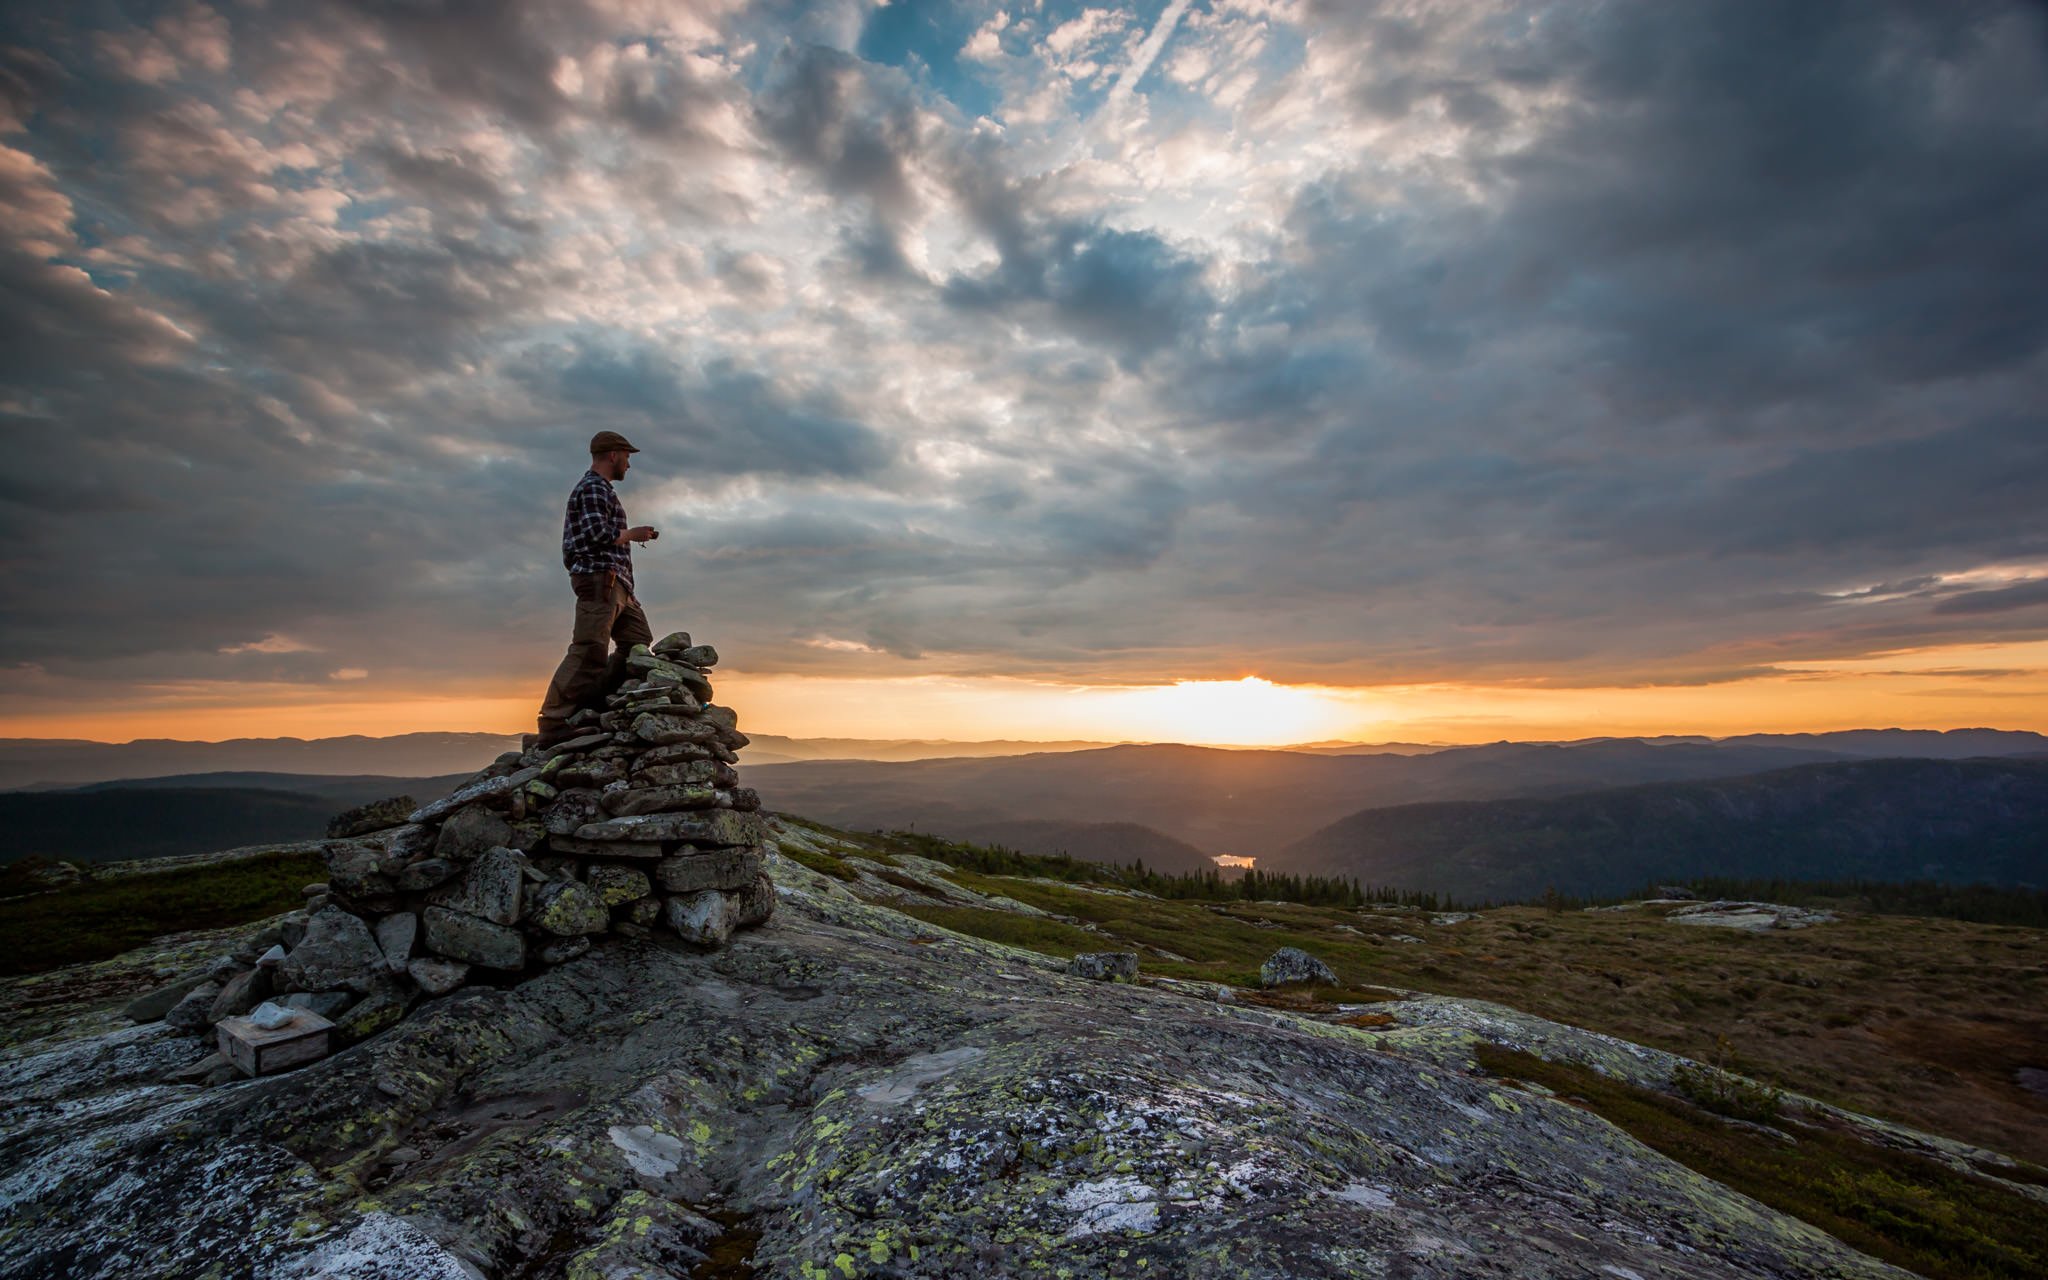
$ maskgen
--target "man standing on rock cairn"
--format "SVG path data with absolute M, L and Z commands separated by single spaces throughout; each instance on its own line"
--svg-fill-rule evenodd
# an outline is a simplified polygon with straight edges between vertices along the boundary
M 652 644 L 653 634 L 635 594 L 630 544 L 654 540 L 659 534 L 650 526 L 630 526 L 613 486 L 630 468 L 629 456 L 639 451 L 619 432 L 600 431 L 590 440 L 591 466 L 569 494 L 564 521 L 563 558 L 577 601 L 571 642 L 550 683 L 538 716 L 538 746 L 551 746 L 575 735 L 567 722 L 581 707 L 592 706 L 624 677 L 624 659 L 635 644 Z M 607 653 L 614 641 L 617 654 Z

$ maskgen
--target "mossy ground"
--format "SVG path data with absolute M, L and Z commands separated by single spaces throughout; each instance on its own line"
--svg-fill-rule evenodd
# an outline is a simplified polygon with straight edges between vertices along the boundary
M 303 886 L 325 879 L 326 869 L 317 854 L 281 853 L 152 874 L 94 881 L 0 901 L 0 933 L 9 943 L 0 953 L 0 975 L 22 975 L 106 959 L 162 935 L 245 923 L 299 907 L 304 902 Z
M 1057 955 L 1136 946 L 1146 973 L 1255 987 L 1259 964 L 1280 946 L 1297 946 L 1326 961 L 1349 990 L 1389 986 L 1499 1002 L 1538 1015 L 1727 1066 L 1797 1092 L 2048 1164 L 2048 1100 L 2023 1088 L 2016 1070 L 2048 1067 L 2048 931 L 1897 916 L 1852 915 L 1833 925 L 1758 933 L 1664 923 L 1664 909 L 1552 912 L 1538 906 L 1493 908 L 1456 924 L 1431 925 L 1429 913 L 1268 903 L 1165 901 L 1021 879 L 961 873 L 957 882 L 1095 927 L 972 908 L 913 907 L 911 913 L 936 925 Z
M 2024 1196 L 1912 1153 L 1886 1149 L 1828 1127 L 1781 1118 L 1774 1127 L 1791 1140 L 1715 1117 L 1677 1097 L 1619 1082 L 1577 1064 L 1557 1063 L 1491 1045 L 1479 1045 L 1474 1053 L 1482 1068 L 1502 1077 L 1537 1083 L 1609 1120 L 1648 1146 L 1732 1188 L 1816 1226 L 1864 1252 L 1936 1280 L 2014 1280 L 2048 1274 L 2048 1212 Z

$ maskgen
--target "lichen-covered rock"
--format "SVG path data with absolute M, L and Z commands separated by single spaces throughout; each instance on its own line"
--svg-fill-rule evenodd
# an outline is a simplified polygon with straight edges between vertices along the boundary
M 467 979 L 470 967 L 467 963 L 428 956 L 417 958 L 408 963 L 407 973 L 424 994 L 431 996 L 443 995 L 461 986 Z
M 371 842 L 337 841 L 322 846 L 322 857 L 327 869 L 326 889 L 354 897 L 375 896 L 394 892 L 397 886 L 389 873 L 397 868 L 397 861 L 382 848 Z
M 646 896 L 653 890 L 648 874 L 636 868 L 599 864 L 590 867 L 585 874 L 585 881 L 608 908 L 626 904 Z
M 463 870 L 461 862 L 439 857 L 428 857 L 410 863 L 399 869 L 393 878 L 397 889 L 402 892 L 421 892 L 438 886 L 453 878 Z
M 403 1018 L 410 1004 L 410 994 L 395 984 L 385 982 L 350 1006 L 334 1019 L 333 1036 L 339 1046 L 357 1043 L 394 1025 Z
M 618 940 L 516 985 L 473 987 L 432 1003 L 357 1048 L 255 1086 L 195 1092 L 145 1087 L 194 1056 L 193 1043 L 146 1027 L 37 1047 L 0 1064 L 12 1178 L 0 1203 L 0 1274 L 134 1280 L 196 1276 L 686 1276 L 698 1271 L 720 1235 L 764 1277 L 1024 1280 L 1166 1278 L 1634 1276 L 1695 1280 L 1905 1280 L 1904 1274 L 1673 1162 L 1577 1107 L 1472 1072 L 1461 1049 L 1495 1017 L 1442 1000 L 1442 1032 L 1411 1042 L 1141 985 L 1072 983 L 1050 959 L 960 937 L 861 903 L 790 889 L 783 927 L 740 935 L 717 953 Z M 713 1204 L 731 1217 L 707 1226 L 675 1206 Z
M 360 917 L 331 905 L 312 914 L 300 943 L 291 950 L 279 971 L 285 987 L 290 990 L 313 991 L 343 988 L 365 993 L 384 970 L 382 954 L 368 925 Z
M 664 905 L 663 921 L 686 941 L 702 945 L 721 945 L 727 941 L 736 925 L 735 904 L 727 894 L 718 890 L 705 891 L 668 898 Z
M 137 1023 L 146 1023 L 160 1021 L 193 990 L 209 980 L 207 967 L 201 967 L 186 972 L 171 982 L 134 999 L 122 1009 L 122 1015 Z
M 593 944 L 588 936 L 555 937 L 541 944 L 536 953 L 536 958 L 541 964 L 551 966 L 565 963 L 589 952 Z
M 728 810 L 712 810 L 684 813 L 665 813 L 616 818 L 579 827 L 574 838 L 586 841 L 680 841 L 703 847 L 724 847 L 758 845 L 768 838 L 767 824 L 756 814 L 744 814 Z
M 665 891 L 674 894 L 691 894 L 713 889 L 735 890 L 745 886 L 761 873 L 764 862 L 763 852 L 758 848 L 737 848 L 687 852 L 664 858 L 654 866 L 654 880 Z
M 579 827 L 604 818 L 601 791 L 590 788 L 575 788 L 562 792 L 547 812 L 544 822 L 546 830 L 552 835 L 572 836 Z
M 585 840 L 570 836 L 555 836 L 550 838 L 550 848 L 562 853 L 587 858 L 654 860 L 667 855 L 668 848 L 661 841 Z
M 401 912 L 386 916 L 377 923 L 373 932 L 389 971 L 393 973 L 404 973 L 412 955 L 418 932 L 418 916 L 410 912 Z
M 1338 980 L 1334 972 L 1322 961 L 1306 952 L 1294 947 L 1283 947 L 1275 952 L 1260 968 L 1261 987 L 1270 988 L 1285 985 L 1302 984 L 1337 985 Z
M 703 786 L 728 789 L 738 786 L 738 773 L 731 766 L 706 756 L 679 763 L 635 766 L 633 779 L 651 786 Z
M 527 863 L 523 854 L 507 848 L 494 848 L 483 853 L 468 866 L 460 879 L 430 893 L 428 902 L 501 925 L 513 925 L 520 919 L 523 905 L 523 888 Z
M 604 932 L 610 925 L 609 907 L 592 886 L 573 880 L 554 880 L 544 884 L 534 891 L 526 916 L 533 925 L 562 938 Z
M 629 816 L 715 808 L 719 800 L 718 791 L 707 785 L 682 785 L 678 786 L 653 786 L 641 789 L 615 791 L 602 796 L 602 807 L 611 816 Z
M 488 968 L 503 970 L 523 970 L 527 959 L 526 939 L 518 930 L 440 906 L 428 906 L 422 914 L 425 943 L 428 950 L 440 956 Z
M 273 992 L 273 975 L 270 969 L 258 967 L 242 972 L 227 982 L 208 1010 L 207 1021 L 217 1023 L 223 1018 L 247 1014 Z
M 166 1012 L 162 1020 L 167 1025 L 179 1031 L 197 1031 L 212 1025 L 211 1008 L 223 989 L 223 983 L 209 980 L 193 987 Z
M 352 1005 L 360 998 L 357 993 L 350 991 L 326 991 L 322 992 L 298 992 L 287 995 L 279 1002 L 287 1008 L 309 1010 L 329 1019 L 336 1017 Z
M 706 644 L 686 647 L 676 655 L 676 659 L 681 663 L 702 669 L 708 669 L 717 666 L 719 657 L 715 647 Z
M 1068 963 L 1068 973 L 1093 980 L 1130 982 L 1136 979 L 1139 969 L 1139 956 L 1134 952 L 1094 952 L 1075 954 Z
M 512 835 L 511 824 L 500 814 L 482 807 L 470 807 L 454 814 L 443 823 L 433 851 L 435 857 L 460 863 L 474 858 L 493 848 L 507 847 Z
M 401 826 L 408 822 L 410 813 L 417 807 L 417 802 L 410 795 L 400 795 L 349 809 L 331 818 L 327 826 L 326 834 L 331 838 L 347 838 Z
M 642 741 L 658 746 L 692 743 L 708 743 L 719 739 L 719 727 L 708 720 L 652 713 L 643 713 L 635 718 L 630 725 L 631 732 Z
M 469 805 L 510 795 L 541 774 L 538 766 L 520 768 L 516 766 L 517 753 L 511 753 L 511 761 L 501 758 L 497 767 L 511 765 L 510 771 L 497 776 L 486 776 L 463 785 L 446 797 L 416 810 L 406 818 L 413 823 L 430 823 L 444 818 Z

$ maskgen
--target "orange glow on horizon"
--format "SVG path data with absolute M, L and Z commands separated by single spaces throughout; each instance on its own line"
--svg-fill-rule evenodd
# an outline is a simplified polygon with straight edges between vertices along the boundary
M 1359 687 L 1280 683 L 1257 677 L 1148 684 L 1090 685 L 996 677 L 875 678 L 719 672 L 719 701 L 738 709 L 748 730 L 795 737 L 971 740 L 1180 742 L 1222 746 L 1271 746 L 1323 741 L 1465 743 L 1672 734 L 1727 735 L 1885 727 L 1937 729 L 1980 726 L 2048 732 L 2048 642 L 1968 646 L 1801 664 L 1796 669 L 1722 684 L 1613 688 L 1447 682 Z M 391 686 L 330 687 L 206 685 L 139 691 L 100 706 L 53 698 L 48 709 L 0 716 L 0 736 L 87 739 L 380 736 L 429 731 L 516 733 L 533 728 L 531 680 L 477 681 L 428 693 Z

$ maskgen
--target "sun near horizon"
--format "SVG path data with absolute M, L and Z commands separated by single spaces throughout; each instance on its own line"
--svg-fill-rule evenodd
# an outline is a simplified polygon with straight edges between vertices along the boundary
M 1462 745 L 1497 741 L 1812 732 L 1875 728 L 1943 730 L 1981 727 L 2048 732 L 2048 667 L 2011 665 L 2042 662 L 2047 644 L 1949 647 L 1850 661 L 1819 662 L 1749 678 L 1699 685 L 1572 687 L 1538 681 L 1350 686 L 1278 682 L 1259 675 L 1094 685 L 989 677 L 860 678 L 718 671 L 720 701 L 738 709 L 750 731 L 799 738 L 1143 742 L 1265 748 L 1326 742 Z M 510 680 L 413 690 L 360 679 L 343 699 L 300 687 L 195 683 L 139 693 L 121 706 L 0 717 L 0 737 L 123 742 L 144 739 L 386 737 L 419 732 L 520 732 L 530 726 L 531 693 Z

